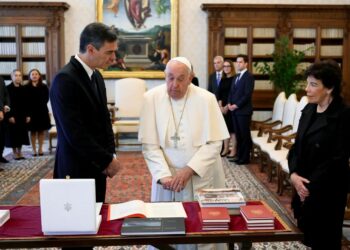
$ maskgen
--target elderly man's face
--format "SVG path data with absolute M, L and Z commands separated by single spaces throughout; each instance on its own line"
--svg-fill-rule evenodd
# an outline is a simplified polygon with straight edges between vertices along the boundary
M 167 91 L 169 96 L 175 100 L 183 98 L 185 95 L 189 85 L 191 82 L 192 78 L 191 74 L 188 69 L 185 65 L 179 62 L 174 61 L 170 61 L 167 66 L 165 72 L 166 81 L 167 85 Z

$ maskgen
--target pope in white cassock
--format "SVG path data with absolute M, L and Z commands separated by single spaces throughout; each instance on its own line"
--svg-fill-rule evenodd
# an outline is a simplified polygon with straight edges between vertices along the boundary
M 145 93 L 143 107 L 141 113 L 139 133 L 139 140 L 141 141 L 143 154 L 153 178 L 151 197 L 151 201 L 192 201 L 196 199 L 195 195 L 197 191 L 203 188 L 214 188 L 225 187 L 225 181 L 220 152 L 223 140 L 230 136 L 214 95 L 207 91 L 192 84 L 191 65 L 185 57 L 177 57 L 170 60 L 166 66 L 165 72 L 166 84 L 154 88 Z

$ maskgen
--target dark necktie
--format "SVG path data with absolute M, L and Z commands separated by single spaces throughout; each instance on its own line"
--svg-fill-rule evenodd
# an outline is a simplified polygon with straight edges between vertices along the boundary
M 222 74 L 218 73 L 217 73 L 216 77 L 217 75 L 216 81 L 217 85 L 219 85 L 221 80 L 221 75 Z
M 97 80 L 95 72 L 94 71 L 91 77 L 91 84 L 93 91 L 96 96 L 99 101 L 100 99 L 97 87 Z
M 237 85 L 240 79 L 241 74 L 239 74 L 241 73 L 237 74 L 235 82 L 235 85 Z

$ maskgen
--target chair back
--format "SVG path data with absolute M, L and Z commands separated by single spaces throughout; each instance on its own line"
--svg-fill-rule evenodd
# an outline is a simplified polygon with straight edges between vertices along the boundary
M 290 95 L 285 103 L 284 108 L 282 120 L 282 127 L 289 125 L 293 125 L 296 109 L 298 102 L 297 97 L 295 93 L 294 93 Z M 287 135 L 291 133 L 291 130 L 283 134 Z
M 293 133 L 296 133 L 298 128 L 299 122 L 302 112 L 301 112 L 304 108 L 308 102 L 308 100 L 306 96 L 303 96 L 296 107 L 296 109 L 293 124 Z
M 287 99 L 285 93 L 286 92 L 280 92 L 278 96 L 276 97 L 273 108 L 272 115 L 272 121 L 282 121 L 284 106 Z
M 115 80 L 115 106 L 118 110 L 116 111 L 116 115 L 117 119 L 130 118 L 139 118 L 143 99 L 143 95 L 146 91 L 146 84 L 145 80 L 136 78 L 123 78 L 125 79 Z

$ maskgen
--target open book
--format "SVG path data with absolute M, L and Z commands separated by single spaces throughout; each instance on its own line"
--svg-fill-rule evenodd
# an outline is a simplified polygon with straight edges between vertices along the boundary
M 145 218 L 172 218 L 176 217 L 181 218 L 188 218 L 181 202 L 167 202 L 147 203 L 140 200 L 133 200 L 126 202 L 117 204 L 113 204 L 109 205 L 108 210 L 108 215 L 107 220 L 113 220 L 117 219 L 134 217 Z

